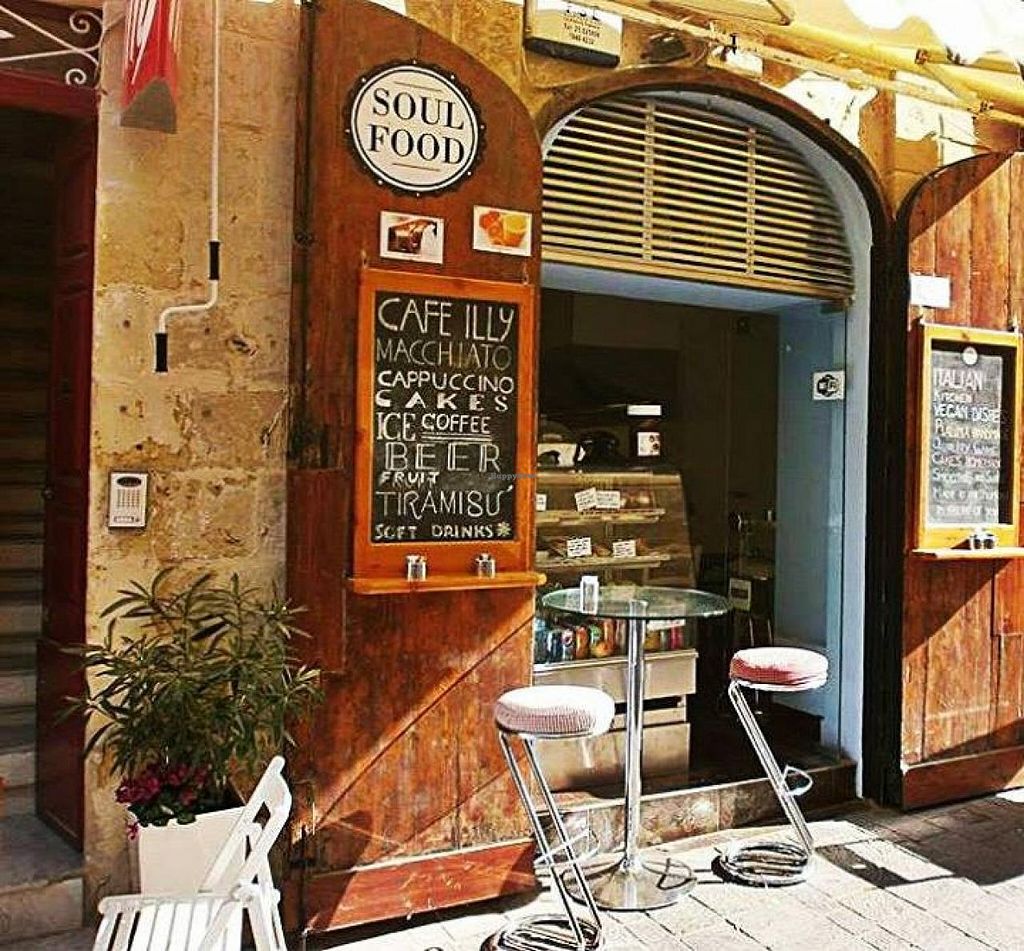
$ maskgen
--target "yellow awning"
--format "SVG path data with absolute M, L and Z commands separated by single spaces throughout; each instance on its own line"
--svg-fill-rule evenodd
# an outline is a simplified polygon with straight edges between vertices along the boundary
M 860 21 L 841 0 L 587 0 L 589 5 L 665 30 L 674 30 L 705 41 L 712 47 L 734 47 L 772 61 L 837 77 L 853 85 L 873 86 L 1024 126 L 1024 82 L 1019 65 L 1007 56 L 989 55 L 969 65 L 958 65 L 939 39 L 923 21 L 912 17 L 895 29 L 876 29 Z

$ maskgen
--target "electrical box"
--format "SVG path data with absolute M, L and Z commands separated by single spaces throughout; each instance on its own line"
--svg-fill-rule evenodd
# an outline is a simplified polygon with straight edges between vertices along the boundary
M 148 474 L 141 472 L 111 472 L 110 479 L 108 514 L 108 528 L 141 528 L 146 526 L 147 508 Z

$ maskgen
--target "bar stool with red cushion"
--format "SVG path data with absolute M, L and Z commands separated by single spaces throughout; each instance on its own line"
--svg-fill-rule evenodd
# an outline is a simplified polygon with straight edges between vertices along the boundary
M 736 843 L 726 849 L 719 859 L 719 865 L 726 876 L 742 883 L 757 885 L 788 885 L 801 881 L 814 849 L 812 836 L 797 803 L 797 797 L 807 792 L 813 781 L 807 772 L 788 765 L 781 769 L 771 750 L 743 692 L 743 688 L 767 692 L 794 692 L 819 688 L 827 682 L 828 662 L 823 654 L 801 648 L 772 646 L 739 650 L 731 659 L 728 695 L 787 819 L 797 838 L 797 842 L 777 841 L 750 844 Z
M 609 695 L 595 688 L 565 685 L 545 685 L 519 688 L 504 693 L 495 704 L 495 717 L 500 743 L 517 790 L 530 821 L 538 852 L 537 861 L 552 870 L 551 879 L 564 911 L 564 915 L 548 914 L 531 916 L 507 925 L 484 942 L 484 950 L 531 951 L 598 951 L 604 944 L 601 923 L 589 884 L 582 871 L 576 841 L 571 839 L 539 764 L 535 745 L 537 740 L 567 740 L 594 737 L 607 732 L 614 716 L 614 702 Z M 513 753 L 512 742 L 517 739 L 521 742 L 527 763 L 540 792 L 542 806 L 549 814 L 553 829 L 553 844 L 545 833 L 539 809 L 529 792 L 527 781 Z M 589 914 L 581 916 L 574 907 L 562 875 L 564 868 L 564 875 L 573 877 Z

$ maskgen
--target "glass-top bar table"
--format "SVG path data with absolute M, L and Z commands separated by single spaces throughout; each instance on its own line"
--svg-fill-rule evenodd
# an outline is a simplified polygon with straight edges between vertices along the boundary
M 614 865 L 587 873 L 598 907 L 609 910 L 647 910 L 670 905 L 692 890 L 696 880 L 690 868 L 679 860 L 668 857 L 646 858 L 640 855 L 639 842 L 642 779 L 643 701 L 645 693 L 644 641 L 648 622 L 655 620 L 673 621 L 721 616 L 731 609 L 726 598 L 698 590 L 652 586 L 614 585 L 601 588 L 595 609 L 586 611 L 581 605 L 579 588 L 563 589 L 542 596 L 542 606 L 559 612 L 596 619 L 622 619 L 628 621 L 624 849 L 622 859 Z

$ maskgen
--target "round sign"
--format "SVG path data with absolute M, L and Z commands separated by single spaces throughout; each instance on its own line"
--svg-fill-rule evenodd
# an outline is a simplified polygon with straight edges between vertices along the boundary
M 977 350 L 972 346 L 967 346 L 962 352 L 961 358 L 964 364 L 972 368 L 978 361 L 979 355 Z
M 483 125 L 468 94 L 451 74 L 429 65 L 412 62 L 384 66 L 361 77 L 350 100 L 346 132 L 356 156 L 377 181 L 396 190 L 415 194 L 434 193 L 453 187 L 472 172 L 482 153 Z

